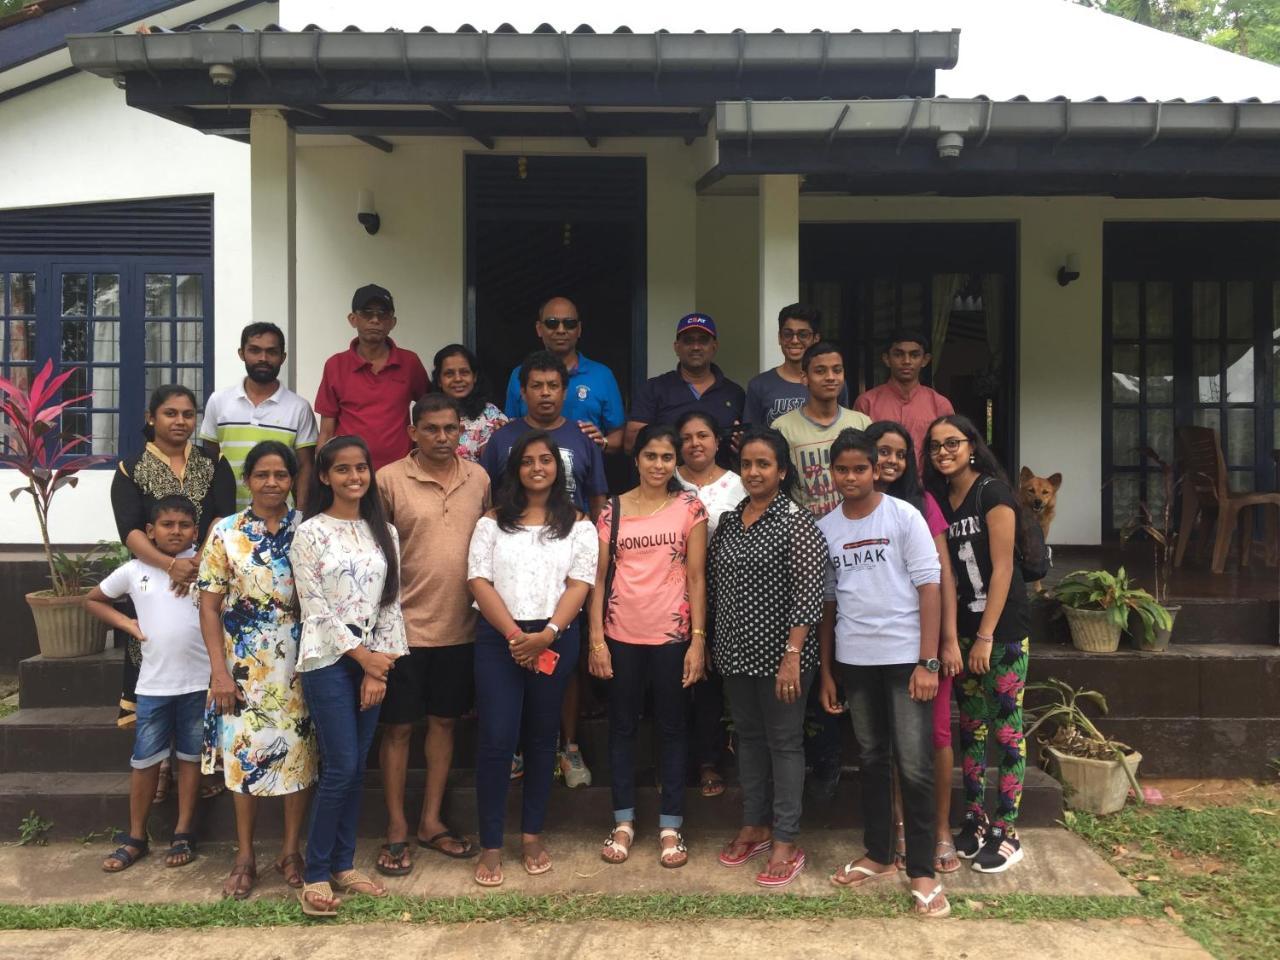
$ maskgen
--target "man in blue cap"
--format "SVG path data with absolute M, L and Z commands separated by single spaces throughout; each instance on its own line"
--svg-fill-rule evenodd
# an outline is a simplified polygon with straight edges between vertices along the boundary
M 630 452 L 640 428 L 649 423 L 673 424 L 687 411 L 695 409 L 707 412 L 720 427 L 720 454 L 727 459 L 730 451 L 729 435 L 741 420 L 746 394 L 741 386 L 727 378 L 713 361 L 718 347 L 716 325 L 711 317 L 702 313 L 689 313 L 677 323 L 674 347 L 678 360 L 677 369 L 647 380 L 636 393 L 627 423 L 625 448 Z

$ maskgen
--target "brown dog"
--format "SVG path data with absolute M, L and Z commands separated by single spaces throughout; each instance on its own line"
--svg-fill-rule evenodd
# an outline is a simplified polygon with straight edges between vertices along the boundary
M 1020 471 L 1019 494 L 1023 507 L 1037 520 L 1047 543 L 1050 529 L 1056 511 L 1056 497 L 1062 483 L 1062 473 L 1055 473 L 1046 478 L 1034 475 L 1030 469 L 1024 466 Z

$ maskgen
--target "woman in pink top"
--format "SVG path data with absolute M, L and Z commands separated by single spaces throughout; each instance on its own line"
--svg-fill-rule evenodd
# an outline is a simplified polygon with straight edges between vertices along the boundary
M 609 864 L 626 861 L 635 832 L 635 742 L 646 686 L 652 686 L 655 724 L 661 740 L 660 864 L 665 867 L 682 867 L 689 858 L 681 833 L 688 748 L 684 690 L 703 678 L 705 654 L 705 588 L 707 512 L 696 495 L 683 490 L 676 475 L 679 438 L 669 425 L 647 425 L 634 443 L 640 485 L 610 501 L 597 522 L 601 553 L 591 602 L 589 667 L 593 676 L 612 680 L 609 701 L 609 748 L 615 825 L 600 854 Z
M 946 539 L 947 524 L 935 499 L 922 489 L 917 473 L 917 458 L 908 428 L 894 421 L 883 420 L 872 424 L 865 432 L 877 446 L 878 490 L 916 506 L 923 514 L 938 552 L 941 565 L 942 611 L 939 657 L 942 663 L 937 695 L 934 699 L 933 736 L 935 759 L 936 842 L 934 869 L 940 873 L 952 873 L 961 866 L 950 833 L 951 772 L 954 759 L 951 736 L 951 700 L 953 680 L 962 667 L 956 620 L 957 598 Z M 898 834 L 895 859 L 906 857 L 901 800 L 895 777 L 894 807 Z

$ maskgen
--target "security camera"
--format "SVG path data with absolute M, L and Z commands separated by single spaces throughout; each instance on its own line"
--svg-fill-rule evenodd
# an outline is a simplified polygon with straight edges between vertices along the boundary
M 235 81 L 237 76 L 235 68 L 228 64 L 214 64 L 209 67 L 209 77 L 214 86 L 223 88 L 231 86 Z
M 357 220 L 364 228 L 368 234 L 373 235 L 377 233 L 380 228 L 380 218 L 375 209 L 374 205 L 373 190 L 363 189 L 358 192 L 357 213 Z
M 963 136 L 954 132 L 945 132 L 938 137 L 936 145 L 939 157 L 945 159 L 955 158 L 959 156 L 964 144 Z

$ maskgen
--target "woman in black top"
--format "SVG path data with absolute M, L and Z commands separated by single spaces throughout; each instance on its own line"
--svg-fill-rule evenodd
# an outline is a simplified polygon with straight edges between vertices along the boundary
M 182 592 L 192 589 L 199 566 L 199 556 L 177 560 L 161 552 L 145 533 L 152 503 L 166 496 L 178 494 L 189 498 L 197 509 L 198 544 L 202 544 L 211 524 L 218 518 L 235 512 L 235 477 L 225 460 L 213 461 L 189 441 L 196 427 L 196 399 L 192 391 L 181 385 L 171 384 L 158 387 L 151 395 L 144 434 L 148 441 L 142 453 L 131 460 L 120 462 L 111 485 L 111 502 L 120 541 L 140 560 L 169 571 L 171 589 Z M 135 687 L 142 656 L 141 644 L 131 638 L 126 651 L 118 725 L 125 726 L 134 723 Z M 161 800 L 168 787 L 168 779 L 162 776 L 157 796 Z
M 749 496 L 733 510 L 722 514 L 709 550 L 708 605 L 716 624 L 715 667 L 722 677 L 738 741 L 737 757 L 744 805 L 743 826 L 719 855 L 723 866 L 740 866 L 759 854 L 769 853 L 769 862 L 755 878 L 758 885 L 780 887 L 792 881 L 805 865 L 805 855 L 797 842 L 804 778 L 803 727 L 807 695 L 818 665 L 816 625 L 821 618 L 826 555 L 825 541 L 812 516 L 789 497 L 796 484 L 786 440 L 772 428 L 752 428 L 741 443 L 741 480 Z
M 1022 707 L 1028 660 L 1029 603 L 1017 560 L 1023 540 L 1020 507 L 1010 483 L 970 419 L 952 414 L 935 420 L 926 439 L 925 485 L 939 503 L 948 524 L 947 541 L 957 585 L 957 629 L 964 666 L 956 680 L 966 808 L 962 829 L 955 839 L 959 857 L 973 860 L 973 868 L 981 872 L 1002 872 L 1024 856 L 1014 827 L 1020 806 L 1026 759 Z M 993 732 L 999 744 L 999 784 L 995 817 L 988 823 L 983 807 L 987 738 Z

